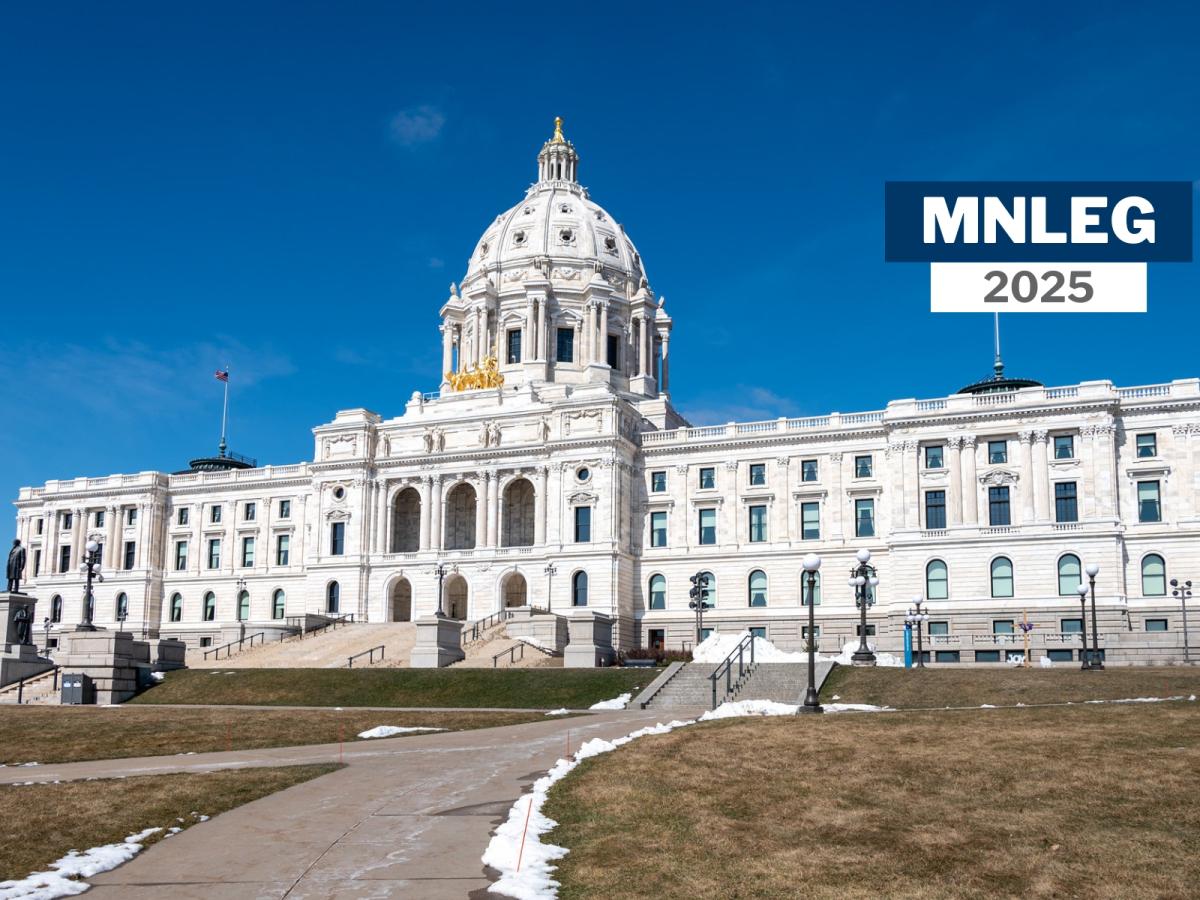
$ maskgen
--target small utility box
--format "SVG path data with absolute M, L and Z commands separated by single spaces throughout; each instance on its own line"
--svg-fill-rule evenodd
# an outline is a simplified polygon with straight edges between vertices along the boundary
M 96 703 L 96 693 L 94 683 L 90 676 L 80 673 L 78 674 L 64 674 L 62 678 L 61 695 L 61 704 L 66 705 L 90 705 Z

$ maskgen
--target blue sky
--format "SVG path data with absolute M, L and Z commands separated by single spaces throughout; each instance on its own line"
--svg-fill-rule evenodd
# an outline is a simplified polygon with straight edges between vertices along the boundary
M 440 359 L 437 312 L 487 222 L 520 199 L 557 114 L 582 155 L 581 179 L 629 231 L 673 317 L 672 382 L 674 403 L 696 423 L 880 408 L 888 399 L 943 395 L 989 373 L 991 324 L 985 316 L 928 313 L 928 267 L 883 263 L 882 189 L 885 179 L 1199 179 L 1195 42 L 1200 16 L 1185 4 L 754 4 L 435 5 L 302 3 L 117 4 L 8 4 L 0 25 L 0 252 L 6 425 L 0 437 L 0 494 L 52 478 L 174 468 L 216 446 L 222 397 L 212 371 L 228 362 L 234 374 L 230 445 L 267 463 L 309 459 L 312 427 L 355 405 L 397 416 L 411 391 L 436 389 Z M 1197 264 L 1152 266 L 1147 315 L 1010 315 L 1002 325 L 1009 372 L 1057 384 L 1104 377 L 1126 385 L 1195 376 Z

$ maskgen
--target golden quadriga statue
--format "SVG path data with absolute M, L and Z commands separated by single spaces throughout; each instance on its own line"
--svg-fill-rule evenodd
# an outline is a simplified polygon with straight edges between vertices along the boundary
M 446 372 L 445 377 L 454 392 L 499 387 L 504 384 L 504 377 L 498 368 L 498 362 L 495 356 L 487 356 L 478 367 L 470 366 L 459 372 Z

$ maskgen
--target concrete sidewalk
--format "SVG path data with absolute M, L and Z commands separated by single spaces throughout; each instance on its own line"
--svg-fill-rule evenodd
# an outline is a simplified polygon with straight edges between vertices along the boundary
M 161 898 L 285 898 L 300 900 L 347 898 L 457 898 L 485 896 L 490 880 L 479 861 L 492 831 L 528 786 L 565 753 L 568 730 L 572 750 L 594 736 L 610 739 L 659 721 L 691 717 L 701 710 L 624 711 L 505 727 L 350 744 L 344 751 L 347 768 L 239 807 L 153 846 L 126 865 L 88 880 L 98 900 Z M 144 775 L 337 760 L 337 744 L 172 757 L 114 760 L 40 766 L 10 773 L 0 770 L 0 781 Z

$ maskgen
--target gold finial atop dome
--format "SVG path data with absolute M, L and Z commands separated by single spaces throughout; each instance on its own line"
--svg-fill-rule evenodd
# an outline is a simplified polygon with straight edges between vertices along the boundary
M 559 116 L 555 118 L 555 128 L 551 143 L 565 143 L 565 139 L 562 130 L 563 118 Z

